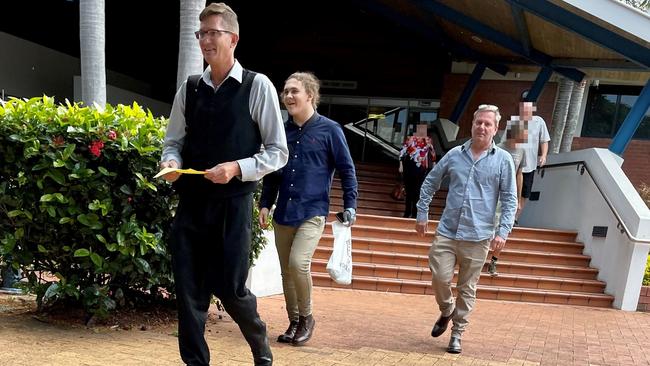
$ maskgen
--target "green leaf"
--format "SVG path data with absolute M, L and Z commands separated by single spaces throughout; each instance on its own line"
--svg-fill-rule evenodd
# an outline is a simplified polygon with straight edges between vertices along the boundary
M 45 194 L 40 197 L 40 202 L 49 202 L 53 200 L 54 198 L 55 197 L 51 194 Z
M 139 258 L 134 258 L 134 262 L 135 261 L 137 266 L 144 272 L 146 273 L 150 273 L 152 271 L 148 262 L 142 258 L 137 257 Z
M 96 253 L 91 253 L 90 256 L 91 261 L 99 268 L 101 268 L 103 263 L 103 259 Z
M 64 150 L 63 155 L 63 160 L 67 160 L 75 150 L 75 145 L 73 144 L 68 144 Z
M 39 244 L 37 247 L 38 251 L 42 253 L 47 253 L 48 251 L 44 246 Z
M 98 169 L 101 174 L 106 176 L 110 176 L 110 173 L 106 168 L 99 166 Z
M 57 183 L 61 185 L 65 185 L 65 177 L 63 173 L 61 171 L 57 170 L 49 170 L 45 175 L 46 177 L 50 177 L 51 178 Z
M 59 224 L 65 224 L 70 222 L 73 220 L 69 217 L 64 217 L 59 220 Z
M 46 209 L 50 217 L 56 217 L 56 211 L 55 207 L 49 206 Z
M 119 231 L 118 230 L 116 237 L 117 235 L 117 242 L 119 246 L 123 246 L 124 244 L 125 237 L 123 232 Z
M 90 226 L 92 225 L 90 221 L 88 219 L 86 215 L 82 214 L 81 214 L 77 216 L 77 221 L 81 223 L 86 226 Z
M 116 243 L 112 243 L 110 244 L 106 244 L 106 249 L 111 252 L 115 252 L 118 248 L 118 245 Z
M 16 217 L 24 213 L 23 212 L 22 210 L 12 210 L 7 213 L 7 216 L 10 218 Z
M 130 196 L 133 195 L 133 190 L 132 192 L 131 188 L 126 185 L 122 185 L 120 188 L 120 191 L 125 194 Z
M 87 249 L 82 248 L 76 250 L 73 255 L 75 257 L 86 257 L 90 255 L 90 251 Z
M 68 201 L 63 194 L 59 193 L 54 193 L 53 195 L 56 200 L 61 203 L 67 203 Z
M 103 235 L 99 234 L 96 234 L 96 238 L 102 243 L 106 245 L 107 244 L 107 240 L 105 239 Z
M 63 160 L 59 159 L 58 159 L 54 161 L 53 164 L 54 167 L 57 168 L 65 166 L 65 162 Z
M 43 300 L 46 301 L 50 300 L 54 297 L 58 296 L 60 288 L 58 283 L 51 283 L 50 285 L 45 292 L 43 296 Z

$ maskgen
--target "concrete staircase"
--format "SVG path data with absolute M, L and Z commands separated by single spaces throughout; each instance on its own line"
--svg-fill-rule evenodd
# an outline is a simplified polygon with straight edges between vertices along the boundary
M 360 188 L 357 223 L 352 227 L 353 279 L 351 286 L 341 286 L 331 280 L 325 268 L 332 249 L 333 237 L 329 223 L 326 228 L 312 261 L 312 275 L 315 286 L 338 287 L 417 294 L 432 294 L 428 261 L 428 253 L 437 221 L 430 220 L 429 233 L 424 239 L 417 236 L 414 229 L 415 220 L 401 218 L 404 203 L 393 201 L 389 194 L 395 181 L 395 174 L 378 165 L 360 165 L 357 172 Z M 547 303 L 611 307 L 613 297 L 604 293 L 605 283 L 597 280 L 598 270 L 589 266 L 590 257 L 583 254 L 583 244 L 577 243 L 575 232 L 516 227 L 509 237 L 506 248 L 502 251 L 498 266 L 499 276 L 491 277 L 483 270 L 478 286 L 478 298 Z M 432 218 L 438 218 L 444 206 L 444 193 L 432 202 Z M 339 187 L 332 190 L 332 212 L 342 209 L 340 200 L 341 194 Z M 331 213 L 328 222 L 336 220 Z

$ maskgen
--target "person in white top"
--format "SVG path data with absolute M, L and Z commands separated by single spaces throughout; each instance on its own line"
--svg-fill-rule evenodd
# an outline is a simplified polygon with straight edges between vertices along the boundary
M 528 142 L 521 145 L 524 149 L 526 154 L 525 163 L 523 169 L 523 182 L 519 205 L 519 209 L 517 212 L 515 223 L 518 224 L 517 220 L 520 214 L 523 210 L 527 199 L 530 197 L 533 184 L 535 170 L 539 167 L 545 166 L 548 150 L 548 144 L 550 137 L 545 121 L 540 117 L 532 114 L 536 111 L 536 107 L 533 102 L 519 102 L 519 119 L 524 121 L 527 128 Z M 513 115 L 513 120 L 517 117 Z

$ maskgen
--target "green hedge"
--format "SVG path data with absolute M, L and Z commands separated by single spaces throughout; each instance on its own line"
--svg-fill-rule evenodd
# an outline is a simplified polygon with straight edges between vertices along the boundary
M 151 178 L 157 172 L 166 121 L 152 116 L 137 105 L 112 107 L 108 104 L 104 110 L 82 107 L 76 104 L 57 105 L 52 98 L 45 97 L 26 100 L 13 99 L 0 108 L 0 254 L 22 270 L 28 280 L 27 289 L 36 293 L 39 305 L 46 305 L 57 300 L 80 302 L 91 313 L 103 315 L 133 294 L 142 293 L 156 294 L 162 287 L 171 293 L 172 283 L 169 257 L 166 250 L 166 231 L 169 227 L 176 202 L 169 185 Z M 59 280 L 43 279 L 45 274 L 53 275 Z
M 163 294 L 173 295 L 173 282 L 170 259 L 166 247 L 168 231 L 177 202 L 170 185 L 161 180 L 152 180 L 158 169 L 166 120 L 154 117 L 135 103 L 131 106 L 107 106 L 102 110 L 72 104 L 58 105 L 52 98 L 42 97 L 28 100 L 10 99 L 0 110 L 0 259 L 22 270 L 27 280 L 23 285 L 37 296 L 39 308 L 57 303 L 73 303 L 83 306 L 89 313 L 103 316 L 120 304 Z M 257 219 L 258 211 L 253 207 L 253 241 L 250 259 L 251 265 L 266 243 Z

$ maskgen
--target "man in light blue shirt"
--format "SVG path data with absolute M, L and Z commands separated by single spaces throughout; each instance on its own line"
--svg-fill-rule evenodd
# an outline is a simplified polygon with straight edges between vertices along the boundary
M 491 105 L 480 105 L 474 114 L 471 133 L 472 137 L 468 142 L 449 151 L 427 176 L 421 188 L 416 227 L 417 235 L 424 236 L 427 230 L 429 204 L 444 178 L 449 178 L 449 185 L 445 208 L 438 226 L 429 254 L 429 262 L 432 273 L 432 286 L 441 314 L 434 326 L 431 335 L 436 338 L 444 333 L 450 320 L 454 323 L 447 352 L 460 354 L 462 334 L 468 323 L 467 319 L 475 302 L 477 283 L 489 249 L 502 249 L 512 228 L 517 207 L 516 181 L 514 163 L 509 153 L 494 144 L 493 138 L 497 131 L 500 118 L 498 107 Z M 457 286 L 458 297 L 454 301 L 451 284 L 457 262 L 459 266 Z M 502 202 L 502 214 L 495 234 L 494 218 L 498 199 Z

